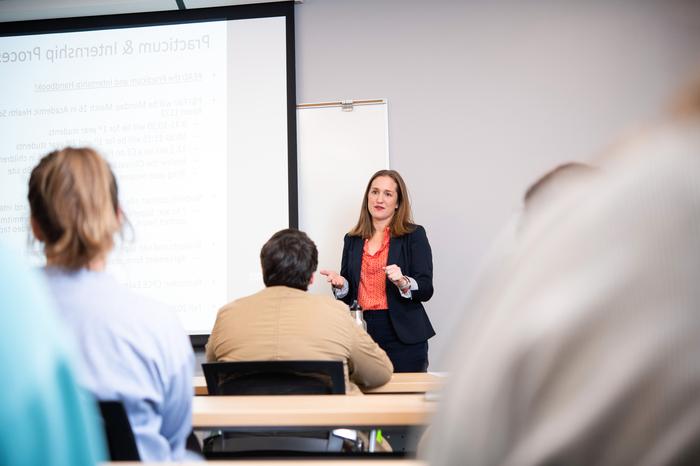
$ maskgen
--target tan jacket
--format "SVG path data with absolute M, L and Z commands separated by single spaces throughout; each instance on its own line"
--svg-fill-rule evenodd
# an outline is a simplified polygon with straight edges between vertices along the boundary
M 228 304 L 219 310 L 206 350 L 206 361 L 302 360 L 339 360 L 345 362 L 346 374 L 346 393 L 361 394 L 355 384 L 370 387 L 383 386 L 390 378 L 394 368 L 385 353 L 368 334 L 354 323 L 346 305 L 329 297 L 313 295 L 301 290 L 280 286 L 273 286 Z

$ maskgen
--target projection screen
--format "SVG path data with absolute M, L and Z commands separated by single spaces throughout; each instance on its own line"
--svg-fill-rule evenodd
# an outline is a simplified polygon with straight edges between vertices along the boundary
M 68 145 L 93 147 L 107 158 L 118 180 L 121 204 L 129 222 L 108 261 L 108 272 L 130 288 L 171 305 L 190 334 L 209 334 L 217 310 L 228 301 L 257 291 L 263 286 L 259 262 L 259 248 L 276 230 L 297 224 L 296 147 L 293 4 L 282 3 L 205 9 L 0 24 L 0 241 L 22 250 L 37 267 L 44 263 L 39 245 L 30 241 L 27 184 L 31 170 L 42 155 Z

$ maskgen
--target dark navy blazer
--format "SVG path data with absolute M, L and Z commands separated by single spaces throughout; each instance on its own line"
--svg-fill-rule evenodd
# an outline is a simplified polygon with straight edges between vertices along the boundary
M 390 238 L 387 265 L 395 264 L 400 267 L 403 274 L 414 279 L 418 286 L 418 290 L 411 290 L 411 299 L 402 297 L 397 286 L 386 278 L 387 301 L 392 325 L 400 341 L 407 344 L 412 344 L 426 341 L 435 334 L 422 302 L 429 300 L 433 295 L 432 272 L 432 252 L 424 228 L 415 224 L 415 231 L 402 236 Z M 348 304 L 357 299 L 360 277 L 364 240 L 359 236 L 350 236 L 346 234 L 344 238 L 344 246 L 340 274 L 349 282 L 349 292 L 342 300 Z

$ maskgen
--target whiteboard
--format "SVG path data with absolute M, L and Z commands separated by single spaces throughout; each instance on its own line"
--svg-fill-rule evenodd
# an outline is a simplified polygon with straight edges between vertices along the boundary
M 298 180 L 299 227 L 316 243 L 319 253 L 319 270 L 327 268 L 339 272 L 344 236 L 357 222 L 366 185 L 372 174 L 379 170 L 389 168 L 388 121 L 388 104 L 385 98 L 370 104 L 354 104 L 351 111 L 347 111 L 338 103 L 311 107 L 297 106 Z M 317 273 L 308 291 L 314 293 L 331 295 L 330 287 L 323 276 Z

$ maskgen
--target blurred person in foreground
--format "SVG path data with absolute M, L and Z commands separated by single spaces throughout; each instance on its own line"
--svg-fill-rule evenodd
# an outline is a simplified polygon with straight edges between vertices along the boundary
M 335 360 L 344 362 L 346 378 L 346 393 L 361 394 L 356 384 L 369 388 L 383 385 L 390 380 L 393 369 L 391 362 L 384 351 L 376 344 L 365 330 L 359 327 L 351 317 L 348 306 L 329 297 L 308 294 L 307 290 L 317 266 L 318 254 L 315 244 L 305 233 L 294 229 L 285 229 L 274 234 L 263 246 L 260 255 L 265 288 L 259 292 L 232 302 L 220 309 L 206 347 L 206 361 L 323 360 Z
M 522 201 L 522 211 L 518 219 L 517 231 L 519 235 L 523 235 L 528 226 L 533 219 L 537 218 L 539 212 L 547 207 L 553 201 L 577 191 L 586 192 L 582 188 L 593 180 L 598 173 L 598 169 L 590 165 L 579 162 L 567 162 L 558 165 L 546 172 L 527 188 Z
M 0 326 L 0 371 L 3 375 L 2 395 L 0 399 L 0 465 L 39 465 L 72 466 L 94 465 L 106 458 L 104 441 L 97 408 L 91 396 L 80 389 L 76 382 L 71 356 L 73 356 L 67 337 L 60 330 L 61 326 L 39 277 L 31 271 L 13 254 L 0 244 L 0 298 L 3 322 Z
M 527 236 L 526 232 L 535 219 L 555 199 L 566 198 L 567 202 L 558 207 L 564 213 L 562 217 L 549 214 L 553 222 L 562 221 L 572 216 L 568 215 L 569 208 L 575 208 L 579 197 L 585 194 L 585 186 L 593 181 L 599 175 L 600 169 L 586 163 L 570 161 L 557 165 L 540 176 L 527 188 L 521 200 L 521 206 L 506 224 L 493 241 L 478 268 L 477 279 L 465 292 L 466 312 L 462 318 L 462 326 L 467 325 L 467 321 L 476 321 L 480 316 L 480 312 L 489 312 L 490 303 L 504 292 L 508 285 L 507 281 L 501 281 L 503 272 L 508 269 L 512 260 L 516 258 L 520 242 Z M 541 229 L 542 234 L 547 234 L 547 229 Z
M 117 400 L 123 403 L 133 430 L 141 459 L 145 461 L 162 461 L 179 460 L 185 457 L 185 442 L 191 430 L 192 380 L 194 357 L 190 342 L 172 310 L 136 294 L 118 283 L 105 271 L 108 254 L 113 247 L 113 237 L 121 228 L 123 215 L 119 206 L 116 180 L 107 162 L 92 149 L 68 147 L 44 156 L 31 173 L 28 194 L 33 235 L 43 244 L 47 263 L 44 272 L 63 321 L 72 332 L 80 352 L 80 381 L 98 400 Z
M 700 288 L 697 284 L 700 268 L 700 111 L 681 113 L 672 122 L 625 143 L 603 162 L 600 178 L 548 202 L 526 230 L 511 262 L 494 278 L 503 284 L 502 293 L 480 303 L 479 318 L 460 333 L 460 341 L 453 345 L 449 380 L 427 444 L 427 456 L 431 465 L 643 465 L 700 464 Z

